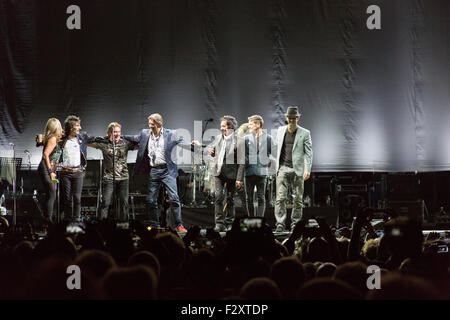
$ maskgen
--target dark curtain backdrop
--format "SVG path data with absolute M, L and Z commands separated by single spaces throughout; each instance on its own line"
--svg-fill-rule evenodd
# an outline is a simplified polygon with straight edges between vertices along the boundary
M 33 165 L 39 162 L 42 149 L 34 147 L 34 135 L 42 131 L 48 118 L 57 116 L 62 122 L 69 113 L 82 117 L 82 127 L 92 135 L 104 135 L 108 122 L 117 121 L 123 124 L 123 133 L 136 133 L 147 125 L 147 115 L 156 112 L 162 113 L 168 128 L 185 128 L 193 134 L 194 121 L 215 118 L 209 127 L 219 127 L 218 117 L 232 113 L 242 124 L 252 114 L 262 114 L 269 130 L 284 124 L 283 114 L 288 105 L 300 105 L 302 115 L 301 125 L 311 130 L 314 154 L 313 171 L 434 171 L 450 169 L 450 137 L 449 46 L 450 2 L 446 0 L 421 1 L 417 0 L 183 0 L 89 0 L 84 1 L 46 0 L 0 0 L 0 156 L 11 156 L 11 143 L 15 144 L 16 156 L 25 158 L 24 149 L 31 151 Z M 68 30 L 66 8 L 74 3 L 81 8 L 81 30 Z M 373 3 L 381 8 L 381 30 L 368 30 L 366 8 Z M 99 154 L 91 148 L 87 154 L 93 159 Z

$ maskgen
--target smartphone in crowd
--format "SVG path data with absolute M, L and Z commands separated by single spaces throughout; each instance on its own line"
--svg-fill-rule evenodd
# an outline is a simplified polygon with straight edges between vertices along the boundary
M 245 218 L 241 218 L 239 222 L 241 232 L 245 232 L 254 231 L 262 228 L 264 224 L 263 219 L 264 218 L 256 217 L 243 217 Z

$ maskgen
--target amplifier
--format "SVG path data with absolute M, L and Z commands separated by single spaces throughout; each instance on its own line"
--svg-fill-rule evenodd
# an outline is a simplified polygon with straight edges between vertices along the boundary
M 434 221 L 437 223 L 450 223 L 450 215 L 443 215 L 441 216 L 436 216 L 434 217 Z
M 351 224 L 359 206 L 365 206 L 369 204 L 369 195 L 368 188 L 366 184 L 342 184 L 336 185 L 335 202 L 339 207 L 339 224 Z
M 423 200 L 415 200 L 413 201 L 388 201 L 388 208 L 392 209 L 398 216 L 407 216 L 423 224 L 424 216 L 424 209 L 425 205 Z
M 367 185 L 360 185 L 354 184 L 356 185 L 336 185 L 336 191 L 339 192 L 347 192 L 345 193 L 354 192 L 367 192 L 368 190 Z

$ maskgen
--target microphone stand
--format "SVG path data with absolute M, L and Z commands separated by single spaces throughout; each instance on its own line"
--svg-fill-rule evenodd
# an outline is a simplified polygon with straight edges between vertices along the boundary
M 17 212 L 16 190 L 16 186 L 17 170 L 16 161 L 15 150 L 15 146 L 16 145 L 12 144 L 13 150 L 13 163 L 14 167 L 13 184 L 13 226 L 16 226 Z
M 196 194 L 197 182 L 198 168 L 194 163 L 194 166 L 195 170 L 193 170 L 192 175 L 193 179 L 192 180 L 193 183 L 192 188 L 192 203 L 195 207 L 197 204 Z M 202 128 L 202 141 L 204 133 L 206 130 L 208 123 L 212 121 L 212 119 L 207 119 L 209 120 L 204 120 L 205 124 L 204 128 Z M 200 181 L 199 183 L 199 188 L 200 186 Z M 195 157 L 195 153 L 193 156 Z
M 31 170 L 31 153 L 27 150 L 25 150 L 26 155 L 27 153 L 28 161 L 28 175 Z M 24 192 L 24 189 L 23 176 L 21 179 L 21 193 L 23 196 Z
M 27 153 L 28 161 L 28 170 L 31 171 L 31 153 L 29 152 L 25 152 Z
M 113 163 L 113 190 L 114 208 L 115 214 L 117 218 L 119 218 L 119 214 L 117 210 L 118 209 L 117 205 L 117 201 L 115 183 L 115 150 L 116 146 L 114 134 L 114 126 L 113 129 L 112 137 L 113 149 L 113 155 L 112 159 Z
M 96 212 L 96 218 L 99 220 L 101 220 L 101 208 L 102 190 L 102 179 L 103 175 L 102 166 L 102 159 L 100 159 L 99 162 L 99 186 L 97 195 Z
M 203 130 L 202 131 L 202 140 L 203 138 L 204 133 L 206 130 L 207 126 L 209 122 L 212 122 L 212 119 L 207 119 L 209 120 L 204 120 L 206 123 Z

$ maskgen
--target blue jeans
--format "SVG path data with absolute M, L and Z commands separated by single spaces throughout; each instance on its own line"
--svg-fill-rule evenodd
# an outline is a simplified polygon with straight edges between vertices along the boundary
M 158 205 L 158 198 L 160 186 L 162 184 L 164 185 L 171 205 L 171 210 L 176 226 L 182 225 L 181 212 L 181 206 L 177 190 L 177 182 L 175 177 L 169 175 L 167 168 L 151 168 L 148 183 L 148 192 L 147 203 L 149 211 L 148 213 L 149 215 L 150 225 L 154 227 L 159 227 L 160 225 L 159 216 L 160 218 L 160 209 Z

